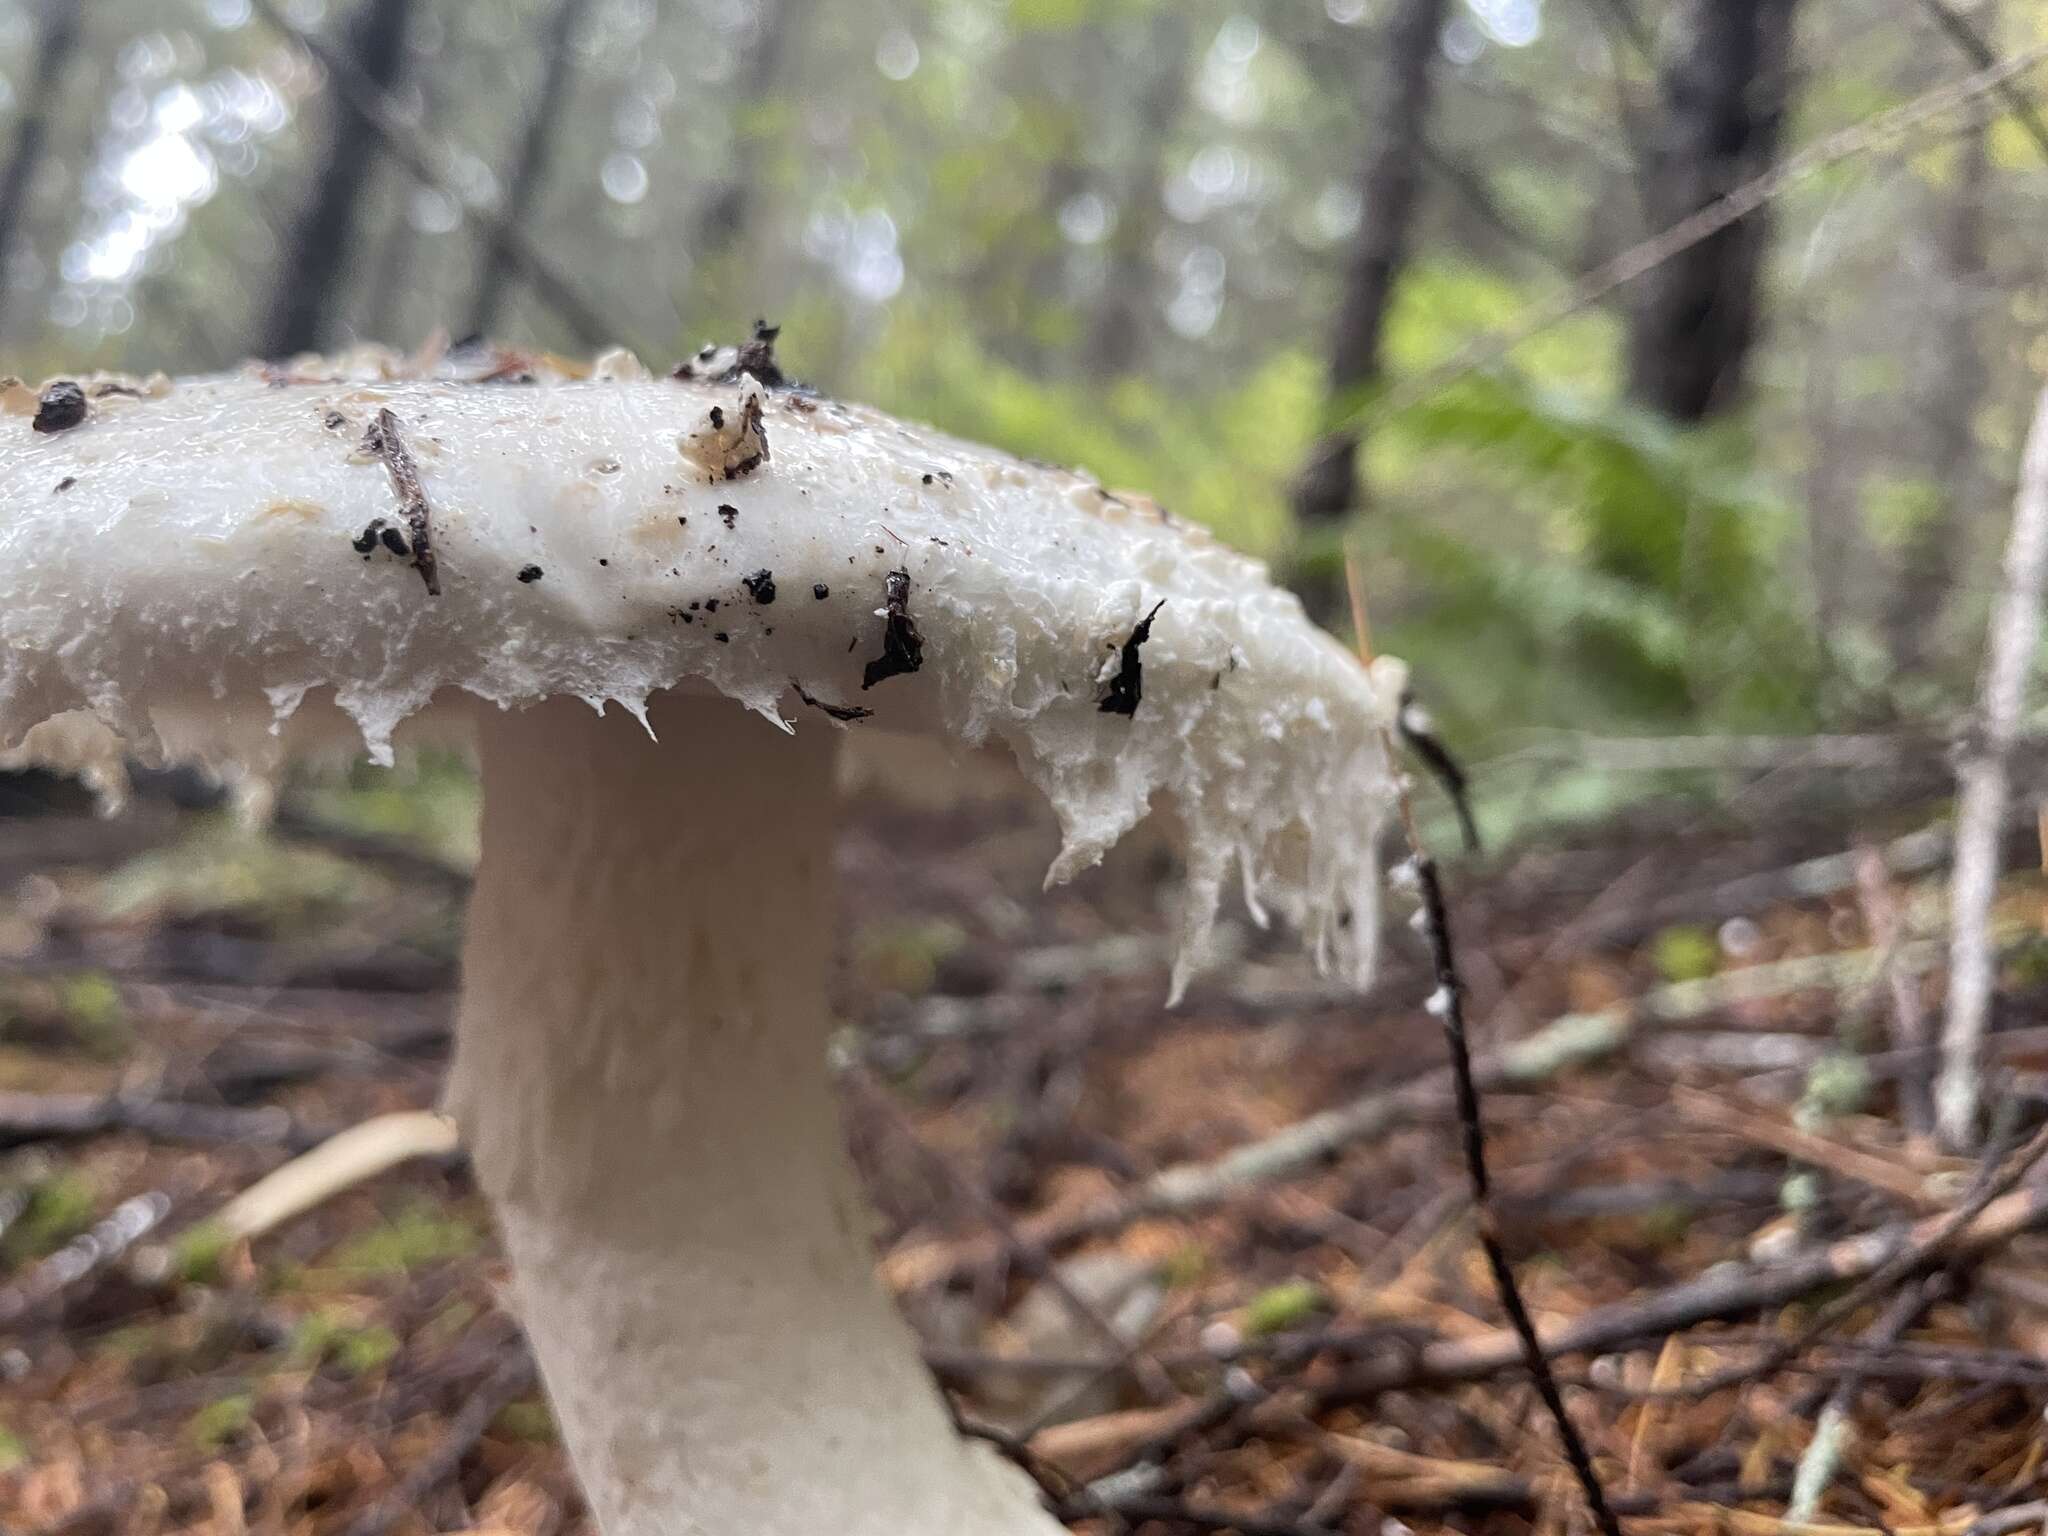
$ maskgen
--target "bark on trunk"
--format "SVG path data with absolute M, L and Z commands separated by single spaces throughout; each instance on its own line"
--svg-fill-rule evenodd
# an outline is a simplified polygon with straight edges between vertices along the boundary
M 1377 114 L 1361 180 L 1362 222 L 1347 265 L 1341 302 L 1331 339 L 1330 395 L 1338 405 L 1353 399 L 1379 378 L 1383 325 L 1407 256 L 1424 174 L 1424 139 L 1433 93 L 1433 68 L 1446 15 L 1446 0 L 1400 0 L 1386 27 L 1386 67 L 1376 93 L 1385 105 Z M 1341 518 L 1354 504 L 1359 434 L 1354 428 L 1328 434 L 1315 445 L 1293 488 L 1294 513 L 1303 526 L 1326 525 Z
M 1640 190 L 1648 228 L 1652 233 L 1669 228 L 1769 169 L 1777 160 L 1791 89 L 1791 47 L 1796 0 L 1687 0 L 1677 16 L 1660 70 L 1654 125 L 1643 156 Z M 1757 334 L 1761 277 L 1770 231 L 1769 215 L 1760 209 L 1659 266 L 1643 277 L 1632 317 L 1629 357 L 1630 394 L 1636 401 L 1680 423 L 1696 424 L 1731 409 L 1740 399 L 1746 359 Z
M 47 150 L 51 120 L 61 96 L 64 79 L 77 52 L 84 16 L 84 0 L 44 0 L 37 13 L 37 44 L 12 149 L 0 174 L 0 326 L 4 326 L 8 265 L 23 231 L 33 184 Z
M 524 228 L 547 178 L 560 116 L 573 75 L 575 37 L 590 0 L 559 0 L 544 34 L 544 75 L 523 130 L 518 156 L 508 179 L 503 222 L 492 231 L 485 248 L 480 274 L 463 333 L 487 336 L 497 324 L 518 266 L 513 246 L 516 233 Z
M 330 87 L 330 127 L 309 179 L 311 192 L 283 248 L 271 311 L 259 349 L 265 357 L 280 358 L 320 348 L 331 329 L 331 316 L 345 277 L 357 253 L 356 230 L 359 206 L 382 142 L 345 93 Z M 349 32 L 347 52 L 369 83 L 387 93 L 398 83 L 414 11 L 413 0 L 362 0 Z

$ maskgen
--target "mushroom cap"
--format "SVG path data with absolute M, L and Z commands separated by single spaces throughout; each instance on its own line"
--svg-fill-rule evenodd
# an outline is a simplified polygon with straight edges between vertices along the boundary
M 402 725 L 565 694 L 642 715 L 651 693 L 680 686 L 716 690 L 789 729 L 900 729 L 1006 743 L 1057 813 L 1065 841 L 1049 880 L 1086 868 L 1157 803 L 1169 807 L 1189 872 L 1181 973 L 1204 937 L 1233 862 L 1255 916 L 1269 906 L 1302 928 L 1318 955 L 1364 981 L 1377 931 L 1375 842 L 1392 800 L 1382 701 L 1363 668 L 1252 562 L 1141 498 L 1113 493 L 1083 474 L 1008 457 L 868 409 L 764 384 L 722 354 L 682 378 L 655 378 L 625 353 L 586 368 L 499 353 L 412 360 L 365 349 L 340 358 L 171 382 L 86 381 L 87 417 L 69 430 L 31 431 L 32 392 L 0 387 L 0 495 L 12 512 L 0 530 L 0 747 L 85 770 L 126 749 L 266 772 L 291 752 L 360 748 L 387 763 Z M 423 494 L 436 596 L 424 578 L 408 469 Z

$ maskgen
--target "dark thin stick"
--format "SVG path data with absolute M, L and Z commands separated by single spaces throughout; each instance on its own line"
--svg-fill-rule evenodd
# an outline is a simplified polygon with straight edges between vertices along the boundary
M 1499 1300 L 1519 1341 L 1526 1367 L 1553 1422 L 1561 1445 L 1601 1536 L 1623 1536 L 1619 1520 L 1609 1502 L 1585 1442 L 1569 1414 L 1513 1272 L 1492 1202 L 1492 1187 L 1486 1156 L 1483 1115 L 1465 1024 L 1463 982 L 1457 966 L 1455 948 L 1437 866 L 1422 844 L 1410 796 L 1404 787 L 1398 790 L 1398 807 L 1418 885 L 1437 988 L 1428 1005 L 1442 1023 L 1451 1065 L 1466 1168 L 1474 1203 L 1477 1230 Z M 1362 662 L 1370 669 L 1369 641 L 1363 592 L 1356 562 L 1346 554 L 1346 581 Z M 1390 764 L 1396 755 L 1393 730 L 1383 726 L 1382 732 Z M 1403 707 L 1402 700 L 1385 700 L 1397 718 Z
M 1435 862 L 1419 852 L 1414 861 L 1438 987 L 1430 1005 L 1439 1013 L 1451 1059 L 1466 1166 L 1474 1201 L 1476 1229 L 1501 1304 L 1519 1340 L 1529 1374 L 1556 1428 L 1563 1451 L 1579 1483 L 1596 1526 L 1606 1536 L 1622 1536 L 1619 1520 L 1610 1506 L 1587 1447 L 1567 1409 L 1520 1290 L 1499 1231 L 1486 1156 L 1481 1102 L 1473 1072 L 1463 1013 L 1464 985 L 1458 971 L 1445 903 Z
M 970 1417 L 949 1400 L 947 1404 L 956 1430 L 961 1436 L 987 1443 L 1031 1479 L 1049 1509 L 1077 1501 L 1093 1502 L 1073 1478 L 1031 1449 L 1027 1439 L 998 1425 Z M 1099 1512 L 1091 1507 L 1090 1514 Z
M 1451 802 L 1459 824 L 1466 852 L 1481 852 L 1482 841 L 1471 806 L 1467 776 L 1462 766 L 1433 731 L 1426 712 L 1413 701 L 1412 694 L 1404 694 L 1397 719 L 1397 729 L 1401 740 L 1424 764 L 1436 779 Z

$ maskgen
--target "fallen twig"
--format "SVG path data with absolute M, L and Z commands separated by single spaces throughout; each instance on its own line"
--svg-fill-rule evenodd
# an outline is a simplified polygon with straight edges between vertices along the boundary
M 0 1291 L 0 1327 L 16 1327 L 47 1306 L 73 1286 L 119 1261 L 138 1241 L 159 1226 L 171 1209 L 171 1198 L 159 1190 L 125 1199 L 91 1228 L 36 1264 L 17 1284 Z
M 1344 1146 L 1428 1120 L 1441 1119 L 1451 1108 L 1451 1073 L 1439 1069 L 1401 1084 L 1371 1091 L 1206 1162 L 1176 1165 L 1111 1196 L 1015 1222 L 1018 1237 L 1046 1250 L 1109 1233 L 1149 1216 L 1190 1214 L 1213 1207 L 1251 1188 L 1318 1166 Z M 1837 991 L 1866 982 L 1881 957 L 1864 950 L 1777 961 L 1656 988 L 1636 999 L 1601 1010 L 1563 1015 L 1529 1036 L 1473 1062 L 1474 1081 L 1481 1091 L 1526 1089 L 1617 1054 L 1648 1029 L 1688 1022 L 1725 1009 L 1809 990 Z M 898 1289 L 917 1289 L 985 1269 L 1002 1255 L 1000 1240 L 985 1236 L 963 1241 L 940 1241 L 902 1248 L 885 1261 L 884 1274 Z M 1893 962 L 1903 974 L 1918 974 L 1938 966 L 1943 948 L 1937 939 L 1902 945 Z
M 841 1080 L 858 1090 L 904 1144 L 995 1228 L 1008 1256 L 1027 1273 L 1047 1286 L 1065 1308 L 1114 1354 L 1108 1370 L 1130 1369 L 1155 1401 L 1174 1395 L 1155 1364 L 1145 1358 L 1137 1341 L 1125 1335 L 1101 1309 L 1075 1289 L 1046 1250 L 1027 1237 L 992 1198 L 947 1159 L 929 1149 L 898 1107 L 860 1065 L 848 1066 Z
M 1760 1360 L 1662 1394 L 1689 1398 L 1781 1368 L 1844 1314 L 1868 1303 L 1871 1292 L 1942 1259 L 1970 1260 L 1996 1249 L 2016 1235 L 2048 1225 L 2048 1189 L 2035 1187 L 2009 1193 L 2010 1186 L 2048 1146 L 2045 1130 L 1969 1200 L 1945 1215 L 1857 1234 L 1780 1264 L 1722 1269 L 1622 1302 L 1595 1309 L 1559 1326 L 1540 1331 L 1545 1358 L 1602 1353 L 1708 1322 L 1748 1316 L 1796 1301 L 1830 1286 L 1852 1286 L 1832 1307 L 1822 1309 L 1798 1336 L 1769 1345 Z M 1379 1359 L 1342 1374 L 1313 1394 L 1324 1408 L 1369 1399 L 1389 1390 L 1487 1378 L 1522 1363 L 1521 1342 L 1511 1329 L 1427 1344 L 1403 1357 Z
M 432 543 L 430 508 L 413 454 L 405 444 L 398 417 L 388 407 L 379 409 L 364 440 L 364 449 L 384 463 L 400 502 L 400 511 L 408 526 L 410 559 L 422 578 L 429 596 L 441 595 L 436 556 Z
M 280 1107 L 251 1109 L 115 1094 L 0 1092 L 0 1146 L 75 1139 L 122 1131 L 134 1132 L 158 1141 L 279 1146 L 295 1149 L 316 1145 L 327 1133 L 324 1129 L 305 1126 Z
M 1792 1494 L 1784 1513 L 1787 1523 L 1803 1523 L 1812 1520 L 1854 1434 L 1850 1414 L 1866 1378 L 1853 1372 L 1841 1378 L 1827 1395 L 1816 1421 L 1814 1435 L 1795 1470 Z M 1881 1349 L 1895 1343 L 1939 1295 L 1940 1276 L 1932 1276 L 1920 1285 L 1900 1293 L 1868 1332 L 1864 1342 Z
M 1935 1090 L 1937 1130 L 1951 1149 L 1971 1148 L 1979 1132 L 1981 1090 L 1979 1060 L 1993 989 L 1990 910 L 1999 872 L 1998 843 L 2009 791 L 2007 758 L 2018 726 L 2039 633 L 2043 575 L 2048 566 L 2048 389 L 2043 389 L 2026 442 L 2004 561 L 2001 591 L 1993 615 L 1981 688 L 1979 714 L 1970 749 L 1960 765 L 1947 1013 L 1942 1035 L 1943 1065 Z
M 338 1194 L 414 1158 L 448 1156 L 459 1145 L 455 1123 L 447 1116 L 431 1111 L 411 1111 L 380 1115 L 334 1135 L 309 1152 L 276 1169 L 232 1199 L 211 1217 L 207 1225 L 227 1240 L 251 1239 L 269 1232 Z
M 435 1450 L 403 1475 L 394 1489 L 346 1527 L 343 1536 L 383 1536 L 416 1510 L 425 1498 L 452 1477 L 501 1412 L 536 1389 L 539 1377 L 530 1352 L 521 1347 L 512 1352 L 475 1391 L 450 1421 L 446 1433 Z

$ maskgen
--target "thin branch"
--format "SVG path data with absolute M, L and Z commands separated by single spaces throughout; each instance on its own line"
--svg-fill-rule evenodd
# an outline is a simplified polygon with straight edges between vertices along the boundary
M 1630 1393 L 1637 1398 L 1665 1396 L 1691 1399 L 1793 1364 L 1816 1324 L 1821 1332 L 1840 1323 L 1842 1302 L 1852 1312 L 1898 1279 L 1937 1262 L 1966 1261 L 1998 1249 L 2018 1235 L 2048 1225 L 2048 1188 L 1998 1193 L 2009 1173 L 2016 1179 L 2048 1145 L 2046 1131 L 1974 1197 L 1949 1214 L 1854 1235 L 1778 1265 L 1722 1269 L 1589 1312 L 1541 1332 L 1545 1358 L 1607 1353 L 1704 1323 L 1743 1317 L 1791 1304 L 1829 1287 L 1853 1286 L 1791 1341 L 1775 1338 L 1758 1362 L 1666 1390 L 1643 1389 Z M 1321 1409 L 1371 1399 L 1387 1391 L 1490 1378 L 1523 1363 L 1522 1341 L 1508 1328 L 1486 1334 L 1438 1342 L 1364 1364 L 1317 1389 L 1313 1403 Z
M 1513 247 L 1530 254 L 1560 274 L 1569 274 L 1573 266 L 1569 257 L 1552 247 L 1544 238 L 1516 218 L 1502 204 L 1480 171 L 1450 150 L 1427 139 L 1419 145 L 1419 152 L 1438 177 L 1452 188 L 1488 227 Z
M 256 12 L 272 27 L 312 55 L 339 90 L 385 144 L 387 151 L 417 182 L 461 200 L 443 175 L 434 170 L 437 149 L 399 115 L 388 95 L 342 52 L 289 20 L 274 0 L 251 0 Z M 494 240 L 501 241 L 538 296 L 568 324 L 583 345 L 598 347 L 621 339 L 624 333 L 608 321 L 555 264 L 536 249 L 523 231 L 501 213 L 475 209 L 472 214 Z
M 2042 390 L 2026 443 L 2003 566 L 2002 590 L 1993 613 L 1973 747 L 1960 766 L 1947 1015 L 1942 1034 L 1943 1065 L 1935 1090 L 1937 1130 L 1951 1149 L 1974 1145 L 1980 1117 L 1979 1063 L 1994 983 L 1989 914 L 1999 874 L 1999 836 L 2009 797 L 2008 765 L 2041 628 L 2040 607 L 2044 571 L 2048 571 L 2048 389 Z
M 453 1417 L 440 1444 L 401 1477 L 392 1491 L 346 1527 L 344 1536 L 383 1536 L 414 1513 L 428 1496 L 456 1475 L 462 1463 L 505 1409 L 534 1391 L 538 1384 L 537 1368 L 530 1352 L 522 1344 L 487 1377 Z
M 1207 1161 L 1174 1165 L 1109 1197 L 1016 1222 L 1016 1236 L 1036 1248 L 1051 1249 L 1113 1232 L 1148 1216 L 1189 1214 L 1211 1208 L 1248 1190 L 1318 1165 L 1344 1146 L 1442 1117 L 1451 1106 L 1449 1072 L 1440 1070 L 1363 1094 Z M 1532 1088 L 1567 1071 L 1609 1058 L 1654 1029 L 1681 1024 L 1732 1007 L 1806 991 L 1838 992 L 1868 983 L 1883 958 L 1876 951 L 1862 950 L 1758 964 L 1700 979 L 1667 984 L 1611 1008 L 1560 1015 L 1543 1028 L 1473 1063 L 1474 1078 L 1481 1091 Z M 1001 1238 L 984 1237 L 904 1248 L 886 1259 L 883 1273 L 899 1291 L 921 1288 L 989 1267 L 1005 1251 Z M 1930 938 L 1902 944 L 1891 961 L 1902 974 L 1921 975 L 1940 964 L 1942 942 Z
M 1867 1378 L 1854 1371 L 1840 1379 L 1827 1394 L 1816 1421 L 1814 1435 L 1795 1468 L 1793 1490 L 1783 1517 L 1788 1525 L 1811 1522 L 1855 1432 L 1850 1416 Z M 1881 1349 L 1896 1343 L 1942 1292 L 1942 1277 L 1936 1275 L 1895 1297 L 1892 1304 L 1868 1332 L 1863 1342 Z
M 163 1222 L 172 1210 L 171 1196 L 161 1191 L 150 1191 L 124 1200 L 99 1222 L 32 1266 L 20 1279 L 0 1291 L 0 1328 L 17 1329 L 33 1316 L 48 1309 L 73 1288 L 95 1280 Z
M 1906 130 L 1978 99 L 2048 60 L 2048 42 L 2022 50 L 1999 63 L 1925 93 L 1896 108 L 1873 115 L 1832 134 L 1662 232 L 1635 245 L 1574 283 L 1536 304 L 1518 320 L 1474 339 L 1440 364 L 1393 388 L 1355 413 L 1364 421 L 1379 421 L 1440 392 L 1471 373 L 1495 363 L 1531 337 L 1572 316 L 1764 206 L 1822 170 L 1867 151 Z
M 1457 965 L 1452 930 L 1436 865 L 1421 841 L 1406 780 L 1396 772 L 1397 804 L 1419 891 L 1424 932 L 1429 945 L 1436 986 L 1427 1006 L 1441 1021 L 1450 1058 L 1466 1168 L 1477 1218 L 1476 1228 L 1500 1302 L 1521 1345 L 1526 1367 L 1549 1415 L 1596 1527 L 1606 1536 L 1622 1536 L 1620 1523 L 1610 1504 L 1586 1444 L 1564 1402 L 1513 1271 L 1493 1204 L 1482 1109 L 1464 1019 L 1465 985 Z M 1345 574 L 1362 663 L 1372 671 L 1362 590 L 1356 561 L 1346 557 Z M 1402 700 L 1383 699 L 1382 735 L 1388 762 L 1398 762 L 1395 731 L 1387 716 L 1400 717 Z
M 296 1151 L 315 1144 L 325 1133 L 320 1127 L 303 1124 L 281 1106 L 247 1108 L 139 1095 L 0 1091 L 0 1147 L 51 1141 L 81 1139 L 121 1131 L 133 1132 L 158 1142 L 282 1147 Z
M 1932 1041 L 1918 979 L 1906 973 L 1896 962 L 1897 951 L 1905 941 L 1906 923 L 1883 856 L 1876 848 L 1865 847 L 1856 856 L 1856 886 L 1859 906 L 1875 947 L 1885 956 L 1880 973 L 1888 995 L 1889 1036 L 1895 1052 L 1926 1053 Z M 1899 1079 L 1900 1112 L 1910 1137 L 1928 1137 L 1934 1128 L 1931 1089 L 1925 1072 L 1901 1072 Z
M 1108 1370 L 1130 1369 L 1158 1400 L 1173 1395 L 1162 1374 L 1136 1342 L 1123 1331 L 1095 1304 L 1076 1290 L 1047 1249 L 1011 1222 L 998 1204 L 948 1159 L 929 1147 L 894 1102 L 861 1065 L 847 1067 L 841 1080 L 856 1089 L 888 1124 L 894 1135 L 997 1231 L 1010 1258 L 1048 1288 L 1070 1314 L 1109 1348 L 1113 1355 Z
M 1991 67 L 1996 59 L 1995 51 L 1968 19 L 1947 0 L 1919 0 L 1922 5 L 1967 58 L 1979 68 Z M 1996 93 L 2040 149 L 2044 159 L 2048 159 L 2048 128 L 2031 96 L 2008 80 L 1996 88 Z

